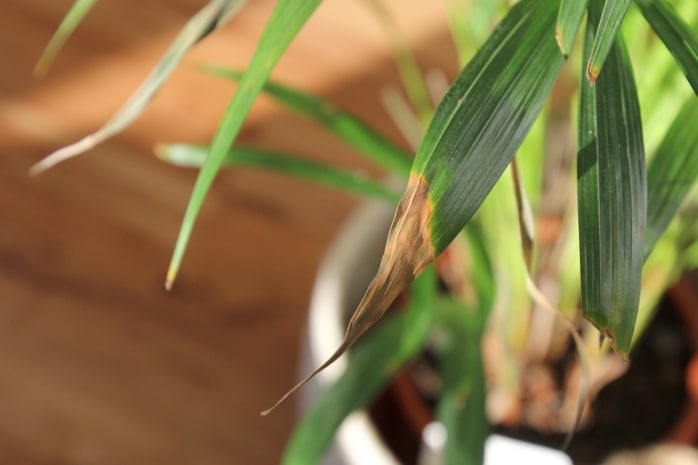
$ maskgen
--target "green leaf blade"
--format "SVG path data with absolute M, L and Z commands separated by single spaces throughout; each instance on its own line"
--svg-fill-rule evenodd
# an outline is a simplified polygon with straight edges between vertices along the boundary
M 294 155 L 267 150 L 241 146 L 235 146 L 229 150 L 224 161 L 224 166 L 237 166 L 257 168 L 288 175 L 357 195 L 384 200 L 396 204 L 400 196 L 395 192 L 382 184 L 373 180 L 362 173 L 338 169 L 324 164 L 301 159 Z M 160 158 L 175 165 L 186 167 L 199 167 L 203 165 L 209 152 L 209 147 L 184 144 L 172 144 L 158 147 L 157 153 Z
M 647 230 L 645 240 L 645 258 L 650 254 L 659 239 L 677 212 L 698 178 L 698 132 L 697 128 L 698 116 L 698 99 L 691 97 L 684 105 L 667 132 L 650 163 L 648 170 L 648 197 Z
M 486 412 L 487 387 L 482 354 L 482 340 L 495 299 L 496 281 L 490 258 L 481 231 L 472 222 L 465 230 L 471 256 L 469 267 L 472 271 L 471 279 L 476 290 L 477 302 L 469 304 L 450 299 L 436 299 L 435 306 L 436 322 L 445 334 L 437 348 L 442 385 L 441 394 L 436 410 L 437 417 L 444 425 L 448 433 L 444 453 L 445 465 L 478 465 L 484 463 L 484 445 L 491 428 Z
M 570 54 L 576 35 L 586 10 L 588 0 L 561 0 L 558 14 L 556 32 L 555 36 L 562 54 L 567 57 Z
M 671 4 L 664 0 L 635 0 L 645 18 L 673 56 L 695 92 L 698 96 L 698 37 L 688 24 L 683 21 Z
M 438 108 L 416 157 L 412 174 L 423 179 L 428 185 L 429 202 L 432 208 L 430 226 L 431 242 L 435 255 L 439 254 L 460 231 L 473 215 L 513 157 L 541 110 L 564 61 L 564 57 L 559 53 L 554 37 L 557 3 L 549 1 L 524 0 L 513 7 L 500 25 L 458 77 Z
M 261 90 L 288 109 L 302 116 L 310 118 L 356 149 L 371 161 L 393 172 L 405 175 L 409 174 L 411 163 L 410 156 L 405 152 L 352 114 L 338 109 L 322 99 L 272 82 L 266 82 Z M 212 66 L 207 66 L 203 68 L 211 74 L 228 79 L 239 81 L 242 77 L 243 73 L 233 70 Z
M 96 3 L 97 0 L 75 0 L 73 4 L 40 56 L 34 69 L 35 75 L 41 76 L 45 75 L 60 50 L 71 35 Z
M 437 416 L 448 432 L 444 453 L 444 464 L 449 465 L 479 465 L 484 463 L 485 443 L 490 431 L 490 427 L 486 411 L 486 402 L 487 388 L 481 349 L 483 325 L 474 324 L 476 319 L 471 317 L 473 309 L 466 308 L 459 302 L 446 301 L 441 303 L 442 308 L 439 313 L 447 316 L 448 321 L 444 325 L 444 338 L 438 350 L 442 383 L 441 393 L 436 412 Z
M 183 218 L 166 278 L 165 288 L 171 289 L 178 272 L 197 217 L 207 193 L 211 186 L 253 103 L 280 57 L 322 0 L 280 0 L 276 6 L 259 42 L 250 64 L 242 79 L 238 90 L 230 102 L 220 123 L 211 145 L 211 151 L 199 173 Z
M 604 4 L 600 19 L 595 34 L 591 50 L 588 56 L 587 64 L 586 77 L 593 84 L 597 80 L 606 59 L 609 53 L 617 35 L 621 24 L 633 0 L 606 0 Z
M 627 357 L 630 346 L 638 310 L 643 258 L 647 208 L 647 193 L 645 159 L 639 106 L 631 68 L 620 36 L 610 47 L 603 74 L 594 86 L 582 79 L 579 128 L 578 171 L 578 195 L 583 315 L 614 341 L 615 349 Z M 600 9 L 597 0 L 591 0 L 585 47 L 585 55 L 590 53 L 596 15 Z

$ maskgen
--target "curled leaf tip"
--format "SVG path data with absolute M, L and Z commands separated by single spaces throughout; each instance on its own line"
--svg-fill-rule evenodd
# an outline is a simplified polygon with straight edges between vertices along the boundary
M 268 409 L 261 412 L 261 416 L 266 416 L 308 382 L 339 358 L 369 329 L 383 316 L 395 299 L 436 257 L 431 241 L 430 222 L 432 211 L 428 195 L 428 184 L 420 174 L 412 173 L 395 215 L 378 271 L 368 287 L 361 301 L 354 312 L 346 330 L 343 342 L 327 361 L 308 376 L 293 387 Z

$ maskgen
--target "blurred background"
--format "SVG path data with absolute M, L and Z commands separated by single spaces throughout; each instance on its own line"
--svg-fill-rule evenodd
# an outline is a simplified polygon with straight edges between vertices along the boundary
M 49 153 L 97 129 L 137 87 L 189 17 L 206 2 L 191 0 L 101 0 L 68 42 L 45 79 L 31 75 L 35 62 L 72 2 L 68 0 L 4 0 L 0 6 L 0 246 L 0 464 L 276 464 L 297 412 L 290 402 L 265 419 L 257 414 L 293 384 L 310 290 L 316 268 L 328 241 L 357 201 L 342 194 L 280 176 L 243 169 L 222 172 L 207 199 L 173 291 L 164 291 L 164 275 L 196 172 L 167 165 L 153 157 L 153 145 L 162 142 L 208 142 L 235 86 L 197 71 L 197 64 L 208 63 L 244 68 L 275 1 L 252 1 L 223 29 L 197 46 L 141 118 L 122 134 L 84 155 L 31 179 L 28 168 Z M 330 98 L 401 141 L 377 99 L 382 87 L 397 80 L 388 42 L 375 17 L 362 1 L 338 0 L 324 3 L 272 75 L 277 80 Z M 244 142 L 291 151 L 344 166 L 372 170 L 358 156 L 314 125 L 286 114 L 262 97 L 241 135 Z M 438 8 L 423 9 L 416 0 L 387 1 L 424 65 L 454 72 L 456 56 L 448 38 L 444 16 Z

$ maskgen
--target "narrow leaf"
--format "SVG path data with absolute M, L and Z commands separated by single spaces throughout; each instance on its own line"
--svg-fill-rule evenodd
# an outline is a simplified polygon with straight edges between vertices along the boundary
M 582 78 L 579 126 L 578 172 L 578 199 L 583 313 L 602 333 L 613 340 L 616 350 L 627 357 L 634 329 L 639 301 L 647 207 L 647 194 L 645 162 L 639 104 L 631 68 L 620 35 L 610 46 L 604 72 L 594 87 Z M 589 55 L 599 9 L 599 0 L 591 0 L 588 12 L 589 17 L 586 35 L 585 56 Z
M 68 38 L 74 31 L 94 5 L 97 0 L 75 0 L 69 11 L 66 15 L 39 58 L 34 69 L 34 74 L 38 76 L 43 76 L 50 67 L 58 53 Z
M 533 258 L 533 249 L 535 240 L 534 223 L 532 210 L 518 168 L 518 164 L 515 157 L 511 163 L 511 170 L 514 189 L 521 242 L 522 251 L 526 268 L 529 272 L 532 272 Z
M 637 5 L 648 22 L 674 57 L 696 94 L 698 94 L 698 37 L 688 24 L 684 22 L 670 3 L 665 0 L 636 0 Z
M 197 43 L 220 26 L 236 12 L 245 0 L 212 0 L 190 19 L 173 42 L 158 64 L 135 92 L 108 122 L 98 130 L 75 143 L 57 150 L 42 160 L 31 168 L 30 174 L 35 175 L 61 162 L 85 152 L 120 132 L 141 114 L 176 67 L 189 50 Z
M 376 198 L 397 203 L 400 196 L 384 185 L 371 179 L 361 172 L 353 172 L 339 169 L 323 164 L 301 159 L 294 155 L 247 147 L 236 146 L 229 150 L 224 161 L 224 165 L 250 167 L 282 173 L 355 194 Z M 158 156 L 165 161 L 179 166 L 190 167 L 200 167 L 204 162 L 209 152 L 209 147 L 181 144 L 159 146 L 156 151 Z
M 441 304 L 452 308 L 447 313 L 450 317 L 448 322 L 444 326 L 444 337 L 438 351 L 442 384 L 439 402 L 436 409 L 437 417 L 443 424 L 448 432 L 444 454 L 444 465 L 481 465 L 484 461 L 485 443 L 490 427 L 485 408 L 486 404 L 486 377 L 484 371 L 481 346 L 484 327 L 476 322 L 481 316 L 473 316 L 473 309 L 463 308 L 462 303 L 445 301 Z
M 561 0 L 558 14 L 556 32 L 555 36 L 560 50 L 564 56 L 568 56 L 571 51 L 572 47 L 587 6 L 588 0 Z
M 264 31 L 248 68 L 240 82 L 239 88 L 228 105 L 211 145 L 211 151 L 199 173 L 184 216 L 166 278 L 166 288 L 171 289 L 178 272 L 193 227 L 206 195 L 212 184 L 256 97 L 261 90 L 271 71 L 291 42 L 318 6 L 322 0 L 279 0 Z
M 398 206 L 378 271 L 350 320 L 343 343 L 324 364 L 294 388 L 292 392 L 341 356 L 367 330 L 378 321 L 398 294 L 435 259 L 463 228 L 508 164 L 540 111 L 564 60 L 557 48 L 554 38 L 556 3 L 548 0 L 523 0 L 514 6 L 498 28 L 456 80 L 438 108 L 415 160 L 406 189 Z
M 266 82 L 261 90 L 272 97 L 284 106 L 302 116 L 308 117 L 321 125 L 379 165 L 391 171 L 407 175 L 411 165 L 411 157 L 405 152 L 352 114 L 338 109 L 322 99 L 272 82 Z M 212 66 L 205 66 L 204 70 L 214 75 L 238 81 L 244 74 L 234 70 Z
M 534 123 L 544 104 L 564 61 L 556 45 L 554 37 L 557 3 L 549 0 L 525 0 L 516 4 L 469 64 L 461 73 L 439 106 L 416 157 L 413 167 L 413 184 L 421 178 L 427 186 L 428 194 L 430 243 L 436 255 L 444 250 L 470 219 L 499 178 Z M 416 210 L 410 209 L 409 214 L 416 215 Z
M 647 229 L 645 240 L 645 258 L 650 254 L 659 239 L 666 229 L 698 178 L 698 99 L 691 97 L 684 105 L 667 132 L 652 160 L 648 169 L 648 196 Z
M 342 421 L 353 411 L 366 405 L 388 381 L 392 375 L 423 347 L 433 324 L 432 303 L 436 286 L 436 275 L 432 268 L 413 283 L 410 290 L 408 307 L 405 312 L 389 317 L 370 334 L 353 350 L 345 372 L 317 401 L 295 429 L 285 451 L 282 463 L 286 465 L 302 465 L 318 463 L 323 453 L 331 442 Z
M 548 311 L 558 319 L 569 332 L 573 338 L 582 371 L 579 394 L 575 416 L 572 426 L 561 448 L 563 451 L 569 445 L 578 427 L 586 398 L 588 393 L 590 374 L 587 354 L 584 343 L 574 323 L 561 311 L 550 303 L 532 277 L 533 270 L 531 258 L 534 241 L 532 218 L 529 203 L 519 175 L 516 158 L 512 162 L 512 175 L 514 182 L 518 221 L 524 258 L 526 265 L 524 273 L 528 294 L 539 307 Z
M 586 75 L 589 82 L 593 84 L 597 80 L 606 59 L 618 33 L 621 24 L 633 0 L 606 0 L 603 7 L 603 11 L 596 30 L 591 49 L 588 55 Z
M 408 100 L 412 104 L 422 123 L 426 125 L 433 111 L 433 107 L 425 80 L 415 56 L 412 52 L 394 17 L 386 7 L 382 0 L 368 0 L 367 4 L 373 10 L 383 29 L 392 48 L 395 63 Z

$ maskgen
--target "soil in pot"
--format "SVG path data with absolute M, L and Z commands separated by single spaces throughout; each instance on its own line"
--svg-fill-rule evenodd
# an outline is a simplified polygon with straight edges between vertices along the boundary
M 631 355 L 632 362 L 624 375 L 604 387 L 592 402 L 590 420 L 575 436 L 567 451 L 577 465 L 596 464 L 612 453 L 620 450 L 640 448 L 666 439 L 684 418 L 686 409 L 695 400 L 687 390 L 687 370 L 697 351 L 696 338 L 672 299 L 666 297 Z M 421 431 L 432 419 L 432 411 L 435 401 L 431 388 L 419 389 L 414 386 L 434 386 L 436 359 L 426 351 L 399 375 L 393 383 L 378 397 L 369 410 L 372 418 L 385 441 L 404 465 L 416 464 Z M 566 437 L 563 433 L 545 434 L 523 426 L 514 429 L 494 426 L 494 432 L 555 448 L 560 447 Z M 682 438 L 694 444 L 698 438 L 694 435 Z M 574 349 L 570 347 L 570 356 L 574 356 Z

